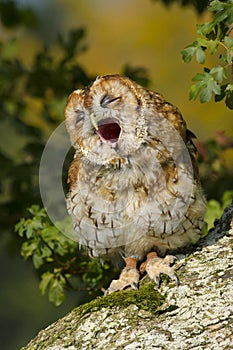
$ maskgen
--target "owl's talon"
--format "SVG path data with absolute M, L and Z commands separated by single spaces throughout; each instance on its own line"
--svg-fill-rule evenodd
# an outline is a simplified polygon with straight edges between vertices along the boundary
M 125 288 L 130 287 L 134 290 L 138 290 L 139 278 L 139 272 L 136 268 L 137 260 L 133 258 L 126 258 L 125 261 L 126 262 L 126 266 L 122 271 L 118 280 L 112 280 L 112 281 L 109 287 L 105 292 L 104 295 L 106 295 L 116 291 L 124 290 Z
M 151 256 L 147 256 L 147 260 L 145 270 L 147 273 L 150 279 L 154 280 L 158 287 L 160 286 L 160 274 L 165 274 L 169 276 L 172 280 L 174 280 L 177 286 L 180 284 L 179 280 L 175 273 L 173 269 L 170 265 L 173 264 L 176 259 L 174 256 L 168 255 L 164 258 L 160 258 L 156 256 L 158 254 L 154 253 L 150 253 L 147 255 L 151 254 Z
M 123 269 L 120 276 L 118 280 L 112 280 L 112 281 L 109 287 L 105 292 L 104 294 L 105 296 L 108 294 L 118 291 L 123 290 L 128 287 L 130 287 L 134 290 L 136 290 L 138 289 L 139 277 L 139 272 L 134 268 L 127 268 L 127 267 Z

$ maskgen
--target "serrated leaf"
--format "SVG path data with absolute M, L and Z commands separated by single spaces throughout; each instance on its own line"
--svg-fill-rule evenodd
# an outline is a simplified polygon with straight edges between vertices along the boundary
M 215 66 L 217 67 L 213 67 L 210 71 L 210 73 L 213 77 L 214 75 L 215 80 L 220 81 L 218 82 L 222 82 L 225 79 L 227 78 L 227 73 L 225 68 L 221 66 Z
M 196 85 L 196 89 L 198 89 L 200 94 L 200 99 L 201 103 L 210 101 L 211 98 L 213 93 L 216 94 L 220 95 L 221 91 L 220 85 L 218 83 L 215 79 L 215 77 L 211 74 L 211 70 L 210 72 L 198 73 L 192 80 L 198 82 L 194 85 Z M 197 96 L 197 91 L 196 93 L 194 86 L 193 88 L 193 94 Z M 218 72 L 218 70 L 217 70 L 213 72 L 215 72 L 216 75 Z
M 18 232 L 18 235 L 21 237 L 23 237 L 25 230 L 25 221 L 26 221 L 25 219 L 21 219 L 15 226 L 15 232 Z
M 217 49 L 219 44 L 219 40 L 215 39 L 217 40 L 209 40 L 208 45 L 209 51 L 210 49 L 210 54 L 214 54 L 215 53 Z
M 39 205 L 32 205 L 31 207 L 27 209 L 29 213 L 33 216 L 39 215 L 40 216 L 45 216 L 46 214 L 45 215 L 45 211 L 44 209 L 39 207 Z
M 215 25 L 213 22 L 206 22 L 208 23 L 201 24 L 197 24 L 197 33 L 200 35 L 206 36 L 207 35 L 212 31 Z
M 212 88 L 212 92 L 215 94 L 220 94 L 221 92 L 221 86 L 214 80 L 212 81 L 211 79 L 211 81 L 208 85 L 211 90 Z
M 38 246 L 37 242 L 33 241 L 35 242 L 29 242 L 27 241 L 23 243 L 21 247 L 21 253 L 23 257 L 27 259 L 29 257 L 33 255 L 36 250 L 37 250 Z
M 52 253 L 52 249 L 47 246 L 44 246 L 40 248 L 41 254 L 41 255 L 43 258 L 47 258 L 51 257 Z
M 208 10 L 212 12 L 219 11 L 223 9 L 223 5 L 220 1 L 216 0 L 213 0 L 208 7 Z
M 229 51 L 227 51 L 226 54 L 226 61 L 228 64 L 232 64 L 233 57 L 231 52 Z
M 211 100 L 212 95 L 212 91 L 209 87 L 205 87 L 204 90 L 203 88 L 200 94 L 200 101 L 201 103 L 208 102 Z
M 192 59 L 195 54 L 196 50 L 196 47 L 191 45 L 192 46 L 190 46 L 186 48 L 181 51 L 182 55 L 182 58 L 184 62 L 189 63 Z
M 58 231 L 56 227 L 54 226 L 51 226 L 44 228 L 41 233 L 41 236 L 45 242 L 50 242 L 52 240 L 57 240 L 58 238 Z
M 225 63 L 226 61 L 227 63 L 227 56 L 223 54 L 222 55 L 221 53 L 219 57 L 221 61 Z
M 33 230 L 31 224 L 29 225 L 28 223 L 28 225 L 25 232 L 26 234 L 27 239 L 30 239 L 31 238 L 33 234 Z
M 40 290 L 43 296 L 45 294 L 46 290 L 48 287 L 51 281 L 54 277 L 54 274 L 48 271 L 44 273 L 43 273 L 41 277 L 41 281 L 39 285 Z
M 49 301 L 53 303 L 57 306 L 61 305 L 63 301 L 65 296 L 64 292 L 64 288 L 62 282 L 57 280 L 58 279 L 53 279 L 50 284 L 49 291 Z
M 189 92 L 189 98 L 190 100 L 194 99 L 195 100 L 199 94 L 201 90 L 201 87 L 196 84 L 192 84 L 194 85 L 191 85 Z
M 44 261 L 42 257 L 40 256 L 42 255 L 39 255 L 35 253 L 35 255 L 34 253 L 32 259 L 34 267 L 37 269 L 42 266 Z
M 233 48 L 233 38 L 228 37 L 230 36 L 225 36 L 224 38 L 224 42 L 225 46 L 229 49 Z
M 207 47 L 208 45 L 209 40 L 208 40 L 204 38 L 199 38 L 201 37 L 197 38 L 195 42 L 197 47 Z
M 204 86 L 206 78 L 209 76 L 209 73 L 205 73 L 207 72 L 203 73 L 197 73 L 192 79 L 192 81 L 200 81 L 200 84 L 203 84 Z
M 198 49 L 197 47 L 196 54 L 196 58 L 198 63 L 203 64 L 205 62 L 206 56 L 204 51 L 200 46 Z
M 200 95 L 200 99 L 201 103 L 207 102 L 210 101 L 211 98 L 213 93 L 217 94 L 218 96 L 221 92 L 221 89 L 219 84 L 212 78 L 210 80 L 206 82 L 206 87 L 201 91 Z
M 233 190 L 228 190 L 226 191 L 225 191 L 222 197 L 222 205 L 223 209 L 224 209 L 231 204 L 233 197 Z
M 214 7 L 218 8 L 216 11 L 214 15 L 214 22 L 219 23 L 225 21 L 226 26 L 227 25 L 231 25 L 233 22 L 233 5 L 232 0 L 228 0 L 226 3 L 218 1 L 213 1 L 215 2 Z

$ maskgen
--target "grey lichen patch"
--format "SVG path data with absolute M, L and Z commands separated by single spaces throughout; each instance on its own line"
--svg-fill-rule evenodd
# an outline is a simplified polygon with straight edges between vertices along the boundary
M 95 349 L 100 350 L 104 349 L 119 350 L 151 349 L 162 350 L 187 350 L 191 349 L 200 350 L 206 349 L 211 350 L 222 350 L 233 349 L 233 280 L 232 276 L 233 266 L 233 230 L 220 231 L 227 226 L 220 219 L 219 224 L 199 245 L 198 249 L 190 255 L 183 256 L 181 260 L 175 265 L 182 285 L 177 286 L 164 280 L 158 292 L 156 286 L 145 278 L 141 284 L 139 291 L 132 291 L 128 290 L 114 293 L 78 307 L 65 317 L 53 324 L 43 331 L 22 350 L 72 350 L 76 349 L 87 350 Z M 233 206 L 225 213 L 225 217 L 233 216 Z

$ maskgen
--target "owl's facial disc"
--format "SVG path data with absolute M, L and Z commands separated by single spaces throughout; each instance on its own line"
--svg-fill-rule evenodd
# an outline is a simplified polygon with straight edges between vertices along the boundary
M 111 144 L 112 147 L 116 147 L 121 132 L 121 128 L 117 120 L 113 118 L 105 118 L 107 119 L 100 120 L 98 123 L 98 127 L 97 132 L 101 140 L 104 142 Z

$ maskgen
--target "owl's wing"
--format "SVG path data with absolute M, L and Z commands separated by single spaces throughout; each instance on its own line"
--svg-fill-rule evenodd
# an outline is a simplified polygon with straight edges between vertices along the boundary
M 75 157 L 72 162 L 69 168 L 68 175 L 68 181 L 67 181 L 69 185 L 69 193 L 70 193 L 77 182 L 78 176 L 80 165 L 80 160 L 78 156 L 76 154 Z
M 159 113 L 173 125 L 180 135 L 185 142 L 186 140 L 186 131 L 187 129 L 185 120 L 183 118 L 181 113 L 178 108 L 173 105 L 165 100 L 163 96 L 158 93 L 151 91 L 149 91 L 150 97 L 154 104 L 154 106 L 155 112 Z
M 155 111 L 160 114 L 176 129 L 178 133 L 181 137 L 184 143 L 184 144 L 188 151 L 190 156 L 194 174 L 194 178 L 199 181 L 198 167 L 197 162 L 197 150 L 193 140 L 196 136 L 187 128 L 185 120 L 183 118 L 181 113 L 179 109 L 170 103 L 165 100 L 160 94 L 150 91 L 150 95 L 154 102 Z M 168 136 L 168 140 L 173 137 L 174 133 Z M 156 112 L 154 117 L 156 118 Z M 168 135 L 170 133 L 167 131 Z

